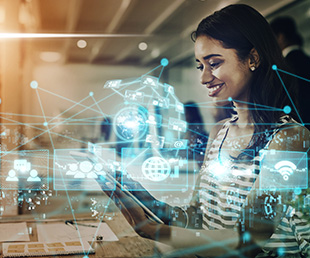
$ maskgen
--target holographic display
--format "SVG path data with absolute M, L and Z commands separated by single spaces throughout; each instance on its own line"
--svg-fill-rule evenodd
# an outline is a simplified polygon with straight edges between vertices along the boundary
M 261 190 L 266 190 L 296 189 L 294 188 L 304 189 L 308 188 L 308 164 L 307 153 L 303 152 L 284 151 L 272 150 L 264 150 L 260 152 L 260 156 L 262 160 L 260 167 L 259 184 Z
M 21 190 L 49 190 L 49 150 L 44 150 L 28 151 L 24 151 L 0 152 L 1 156 L 0 158 L 1 164 L 1 172 L 0 189 Z
M 126 184 L 126 179 L 128 178 L 139 182 L 147 189 L 155 191 L 180 191 L 180 189 L 186 190 L 188 187 L 188 163 L 187 156 L 181 158 L 178 154 L 179 149 L 167 148 L 163 149 L 141 148 L 122 148 L 122 166 L 123 172 L 122 179 L 123 187 L 129 188 Z M 145 189 L 134 188 L 129 190 L 138 191 L 144 191 Z

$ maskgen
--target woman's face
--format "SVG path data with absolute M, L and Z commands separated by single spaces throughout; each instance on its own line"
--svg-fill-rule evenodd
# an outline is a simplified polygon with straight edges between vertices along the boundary
M 197 67 L 201 72 L 201 83 L 207 87 L 209 92 L 209 96 L 213 98 L 219 106 L 226 104 L 225 100 L 232 98 L 233 100 L 248 101 L 249 85 L 252 77 L 252 73 L 250 69 L 250 59 L 243 62 L 240 61 L 237 55 L 236 50 L 232 49 L 224 49 L 220 41 L 204 36 L 200 36 L 196 39 L 195 46 L 195 54 L 197 63 Z

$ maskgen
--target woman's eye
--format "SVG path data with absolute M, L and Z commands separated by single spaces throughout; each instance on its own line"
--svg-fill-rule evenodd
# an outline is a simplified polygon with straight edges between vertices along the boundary
M 201 65 L 197 65 L 197 67 L 196 68 L 201 71 L 203 70 L 203 66 Z
M 213 63 L 210 63 L 211 70 L 212 69 L 213 69 L 217 67 L 220 63 L 221 62 L 217 62 Z

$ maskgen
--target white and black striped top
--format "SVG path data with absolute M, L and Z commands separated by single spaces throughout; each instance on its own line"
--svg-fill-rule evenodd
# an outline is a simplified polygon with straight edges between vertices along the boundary
M 226 229 L 236 229 L 236 224 L 241 215 L 242 210 L 252 188 L 254 183 L 258 177 L 260 169 L 260 157 L 257 152 L 249 155 L 249 159 L 239 161 L 230 157 L 221 148 L 231 124 L 237 120 L 238 116 L 233 116 L 230 120 L 226 122 L 218 133 L 208 153 L 204 164 L 201 169 L 196 188 L 191 204 L 197 207 L 199 206 L 203 213 L 203 228 L 207 230 Z M 299 212 L 292 213 L 291 210 L 283 218 L 277 227 L 274 233 L 268 241 L 262 248 L 262 252 L 255 257 L 276 257 L 282 255 L 290 255 L 290 257 L 301 257 L 300 254 L 309 251 L 310 233 L 310 228 L 308 223 L 300 218 Z M 288 125 L 296 122 L 288 116 L 283 116 L 277 124 L 273 128 L 269 135 L 266 134 L 266 144 L 264 148 L 267 149 L 273 137 L 284 125 Z M 303 240 L 300 240 L 297 235 Z

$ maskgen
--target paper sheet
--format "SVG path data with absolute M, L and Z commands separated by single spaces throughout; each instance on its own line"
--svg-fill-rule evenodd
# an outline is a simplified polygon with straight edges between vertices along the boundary
M 0 242 L 6 242 L 26 241 L 30 241 L 27 227 L 26 222 L 22 222 L 20 223 L 0 223 L 0 233 L 1 231 L 0 238 Z
M 2 246 L 3 253 L 3 257 L 12 257 L 45 256 L 49 255 L 53 256 L 57 255 L 78 254 L 95 253 L 95 250 L 86 242 L 83 243 L 78 241 L 68 241 L 70 242 L 65 242 L 43 243 L 39 242 L 17 243 L 3 243 Z
M 116 241 L 120 240 L 117 237 L 106 223 L 101 223 L 98 230 L 99 222 L 87 222 L 83 221 L 77 225 L 78 230 L 73 227 L 75 226 L 70 226 L 63 223 L 55 223 L 41 224 L 37 224 L 38 240 L 40 242 L 68 241 L 79 241 L 80 239 L 83 241 L 89 241 L 96 240 L 96 236 L 103 236 L 103 241 Z

